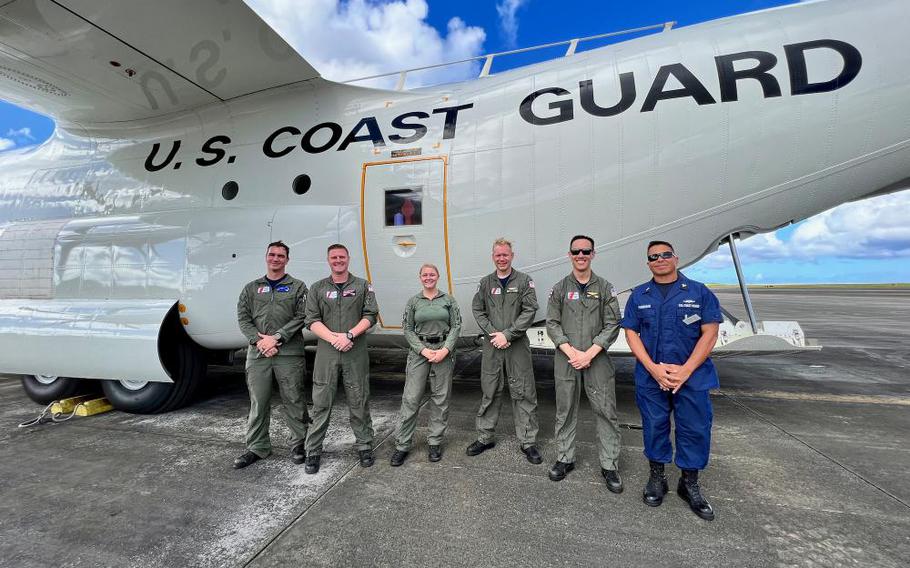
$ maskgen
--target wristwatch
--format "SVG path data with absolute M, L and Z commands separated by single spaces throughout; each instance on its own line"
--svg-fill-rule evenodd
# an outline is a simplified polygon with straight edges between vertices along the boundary
M 354 340 L 354 336 L 352 332 L 350 331 L 349 330 L 346 334 L 347 339 L 348 339 L 352 341 Z

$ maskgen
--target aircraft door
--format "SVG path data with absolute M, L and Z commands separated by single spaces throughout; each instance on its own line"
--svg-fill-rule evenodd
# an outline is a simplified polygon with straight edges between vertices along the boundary
M 368 279 L 373 283 L 379 306 L 379 325 L 386 329 L 400 328 L 403 311 L 408 299 L 421 290 L 418 278 L 419 267 L 425 263 L 435 264 L 440 270 L 439 289 L 449 292 L 451 288 L 448 257 L 446 214 L 445 160 L 441 156 L 391 162 L 364 163 L 362 178 L 362 237 Z

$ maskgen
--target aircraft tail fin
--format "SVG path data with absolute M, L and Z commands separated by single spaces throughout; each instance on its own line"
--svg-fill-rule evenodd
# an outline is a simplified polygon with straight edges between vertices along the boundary
M 0 98 L 51 117 L 63 126 L 112 123 L 156 117 L 285 85 L 319 78 L 319 73 L 241 0 L 54 0 L 14 0 L 0 5 Z

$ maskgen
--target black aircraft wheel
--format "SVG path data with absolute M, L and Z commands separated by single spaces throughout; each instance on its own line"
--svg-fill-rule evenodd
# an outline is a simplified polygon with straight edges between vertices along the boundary
M 174 382 L 168 383 L 133 380 L 110 380 L 102 381 L 102 387 L 107 398 L 115 408 L 128 412 L 142 414 L 153 414 L 171 411 L 189 404 L 193 399 L 200 385 L 205 379 L 207 368 L 207 355 L 204 349 L 193 342 L 179 322 L 175 306 L 165 319 L 159 336 L 158 347 L 160 360 Z
M 36 403 L 45 404 L 58 400 L 71 397 L 78 394 L 82 387 L 82 381 L 79 379 L 38 374 L 40 375 L 26 375 L 21 378 L 22 385 L 28 397 Z
M 161 412 L 175 389 L 175 383 L 165 383 L 129 380 L 104 380 L 101 385 L 106 397 L 113 406 L 120 410 L 133 413 L 148 414 Z

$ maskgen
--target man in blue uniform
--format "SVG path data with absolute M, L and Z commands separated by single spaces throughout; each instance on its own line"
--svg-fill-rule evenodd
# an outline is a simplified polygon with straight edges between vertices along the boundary
M 709 356 L 716 342 L 722 315 L 717 297 L 702 284 L 687 278 L 677 270 L 678 259 L 671 244 L 664 241 L 651 241 L 647 249 L 647 264 L 653 275 L 652 280 L 635 288 L 627 303 L 622 323 L 628 343 L 637 360 L 634 372 L 636 399 L 642 418 L 644 453 L 650 462 L 650 476 L 643 493 L 644 504 L 655 507 L 660 505 L 668 489 L 663 467 L 674 457 L 670 437 L 670 415 L 674 413 L 676 450 L 675 462 L 682 472 L 677 489 L 678 494 L 700 518 L 714 520 L 714 511 L 702 493 L 698 481 L 698 474 L 708 463 L 713 412 L 708 390 L 719 387 L 717 372 Z

